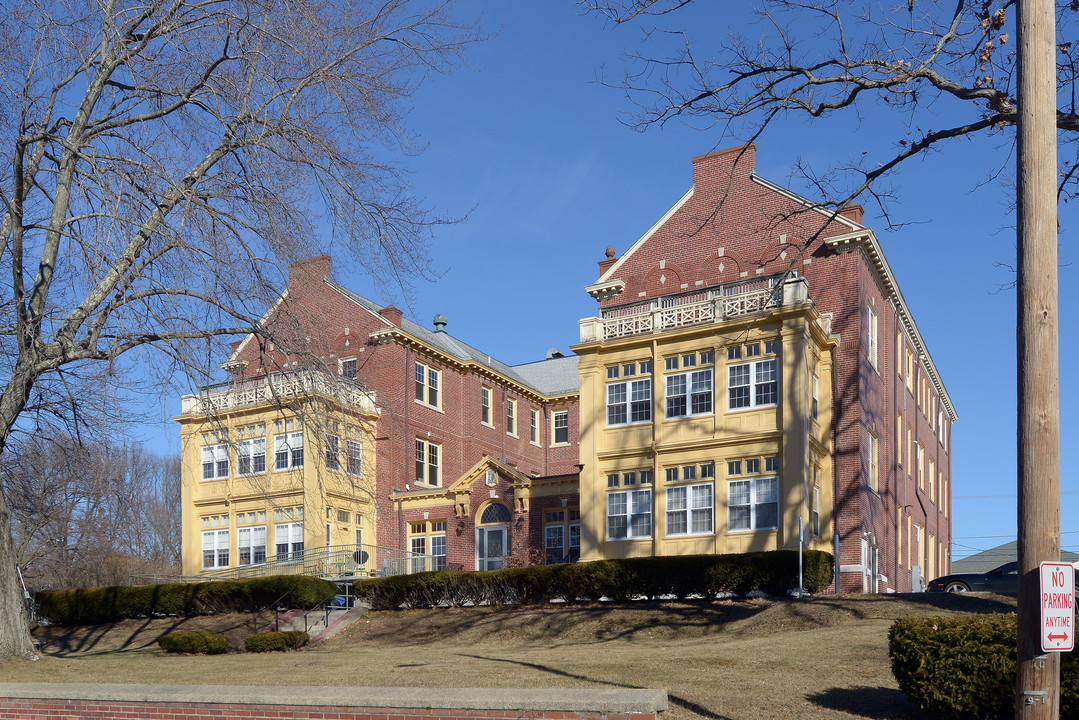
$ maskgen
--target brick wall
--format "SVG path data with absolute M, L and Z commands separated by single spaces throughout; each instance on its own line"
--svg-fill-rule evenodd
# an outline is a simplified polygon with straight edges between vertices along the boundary
M 135 702 L 65 699 L 0 698 L 0 720 L 48 720 L 53 718 L 66 720 L 104 718 L 112 720 L 153 718 L 157 720 L 182 720 L 211 717 L 250 720 L 265 720 L 285 718 L 320 720 L 465 720 L 480 718 L 484 720 L 656 720 L 658 713 L 537 711 L 521 710 L 484 710 L 417 708 L 390 708 L 334 706 L 305 706 L 270 704 L 176 702 Z

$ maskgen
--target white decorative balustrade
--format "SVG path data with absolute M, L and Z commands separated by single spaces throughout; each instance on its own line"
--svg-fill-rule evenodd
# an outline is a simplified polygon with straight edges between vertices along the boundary
M 375 405 L 373 395 L 356 382 L 339 376 L 317 371 L 274 372 L 267 376 L 243 379 L 202 388 L 198 395 L 187 395 L 182 397 L 182 414 L 220 412 L 270 402 L 285 403 L 299 398 L 317 395 L 334 400 L 343 405 L 375 412 Z
M 581 342 L 597 341 L 664 331 L 681 327 L 710 323 L 741 316 L 763 313 L 784 306 L 797 304 L 808 300 L 807 284 L 804 278 L 789 278 L 784 281 L 780 275 L 739 283 L 730 284 L 682 295 L 668 296 L 654 300 L 603 310 L 602 317 L 581 319 Z

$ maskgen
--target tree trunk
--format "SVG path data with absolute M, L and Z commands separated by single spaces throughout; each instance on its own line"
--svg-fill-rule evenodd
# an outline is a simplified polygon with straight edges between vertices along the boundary
M 1018 384 L 1018 561 L 1019 565 L 1016 706 L 1015 717 L 1020 720 L 1055 720 L 1059 715 L 1059 653 L 1041 651 L 1039 562 L 1060 559 L 1059 472 L 1059 366 L 1057 272 L 1056 44 L 1053 0 L 1024 0 L 1017 4 L 1019 111 L 1017 152 L 1018 308 L 1017 338 Z
M 14 570 L 17 562 L 14 545 L 12 541 L 10 515 L 6 501 L 0 491 L 0 567 L 5 568 L 0 574 L 0 658 L 36 656 L 31 640 L 22 587 Z

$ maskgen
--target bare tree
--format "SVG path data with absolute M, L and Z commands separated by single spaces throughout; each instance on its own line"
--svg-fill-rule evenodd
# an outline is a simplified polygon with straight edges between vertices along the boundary
M 165 574 L 178 572 L 180 545 L 180 456 L 162 457 L 137 444 L 83 443 L 72 436 L 25 435 L 10 443 L 3 457 L 3 488 L 12 516 L 12 528 L 17 563 L 26 584 L 35 590 L 122 584 L 133 573 Z
M 641 25 L 647 33 L 641 48 L 628 53 L 625 73 L 605 82 L 624 91 L 632 106 L 624 121 L 640 130 L 677 120 L 744 140 L 756 139 L 778 123 L 791 117 L 824 118 L 841 113 L 857 115 L 872 108 L 884 108 L 904 122 L 892 145 L 850 159 L 849 163 L 827 168 L 799 167 L 831 205 L 839 207 L 863 195 L 875 199 L 887 221 L 890 188 L 880 184 L 895 167 L 910 158 L 947 147 L 947 143 L 977 135 L 992 136 L 1008 149 L 989 162 L 997 173 L 1009 163 L 1018 113 L 1013 0 L 910 0 L 887 7 L 848 0 L 760 0 L 757 23 L 726 34 L 709 25 L 707 36 L 697 37 L 673 25 L 694 6 L 689 0 L 581 0 L 582 5 L 613 23 Z M 1077 5 L 1069 0 L 1057 0 L 1057 52 L 1058 124 L 1061 142 L 1079 144 L 1079 115 L 1074 88 L 1079 66 L 1067 38 L 1074 29 Z M 1075 153 L 1061 153 L 1059 194 L 1070 195 L 1077 189 Z
M 417 149 L 403 123 L 407 99 L 424 76 L 451 69 L 472 34 L 451 17 L 446 1 L 385 0 L 379 3 L 303 0 L 285 5 L 274 2 L 164 0 L 159 3 L 30 0 L 0 9 L 0 54 L 2 151 L 0 253 L 10 278 L 0 286 L 0 452 L 29 410 L 77 423 L 80 405 L 68 390 L 69 375 L 131 376 L 131 352 L 152 345 L 164 358 L 197 372 L 222 354 L 217 339 L 256 330 L 263 310 L 279 296 L 285 262 L 324 250 L 349 259 L 389 284 L 428 272 L 426 246 L 432 227 L 446 220 L 431 214 L 409 193 L 402 160 Z M 8 507 L 0 497 L 0 658 L 33 653 L 21 608 Z

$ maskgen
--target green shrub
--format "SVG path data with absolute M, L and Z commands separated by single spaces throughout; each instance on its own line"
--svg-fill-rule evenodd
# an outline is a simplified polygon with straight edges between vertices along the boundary
M 641 596 L 653 599 L 672 596 L 681 599 L 691 596 L 713 598 L 722 593 L 732 592 L 743 595 L 751 590 L 763 590 L 773 595 L 780 595 L 797 586 L 798 555 L 793 550 L 740 554 L 651 557 L 526 567 L 480 572 L 440 571 L 356 581 L 355 592 L 376 609 L 396 609 L 402 607 L 428 607 L 437 605 L 542 603 L 557 600 L 572 603 L 607 598 L 618 602 Z M 811 592 L 818 592 L 832 582 L 832 555 L 818 551 L 806 551 L 804 567 L 805 588 Z
M 1013 718 L 1016 672 L 1017 618 L 1013 613 L 956 617 L 903 617 L 895 622 L 889 632 L 889 651 L 893 673 L 901 690 L 918 706 L 943 718 Z M 1060 714 L 1062 718 L 1079 716 L 1079 660 L 1071 653 L 1061 653 Z
M 57 625 L 78 625 L 108 623 L 128 618 L 170 616 L 185 617 L 233 612 L 255 612 L 279 602 L 289 607 L 308 608 L 315 606 L 336 590 L 336 585 L 322 579 L 304 576 L 276 576 L 239 580 L 226 580 L 187 584 L 174 584 L 134 587 L 117 586 L 39 592 L 36 597 L 40 615 Z
M 220 634 L 202 630 L 196 631 L 179 631 L 164 635 L 158 639 L 159 646 L 168 653 L 217 654 L 224 654 L 228 648 L 228 642 L 226 637 Z
M 281 651 L 297 649 L 306 645 L 311 641 L 308 633 L 301 631 L 278 631 L 252 635 L 245 638 L 244 643 L 247 652 L 258 652 Z

